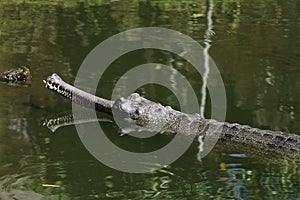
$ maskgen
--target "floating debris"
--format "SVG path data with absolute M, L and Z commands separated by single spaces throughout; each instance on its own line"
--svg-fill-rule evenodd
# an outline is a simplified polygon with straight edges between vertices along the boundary
M 229 156 L 234 157 L 245 158 L 246 156 L 246 154 L 229 154 Z
M 61 186 L 60 185 L 50 184 L 42 184 L 43 187 L 47 187 L 60 188 Z

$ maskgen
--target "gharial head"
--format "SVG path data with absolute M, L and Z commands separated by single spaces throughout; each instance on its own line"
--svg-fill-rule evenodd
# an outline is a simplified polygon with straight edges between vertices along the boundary
M 127 98 L 122 97 L 115 100 L 113 107 L 113 113 L 116 113 L 115 117 L 116 116 L 117 116 L 121 118 L 128 118 L 133 120 L 138 119 L 140 114 L 142 114 L 143 102 L 144 101 L 146 100 L 137 93 L 133 93 Z
M 49 75 L 46 80 L 43 80 L 43 81 L 46 85 L 47 88 L 51 90 L 55 90 L 55 91 L 59 89 L 59 85 L 60 85 L 64 82 L 57 74 L 53 73 L 50 77 Z
M 137 124 L 143 124 L 141 125 L 156 123 L 159 121 L 164 121 L 164 120 L 168 115 L 169 109 L 173 110 L 170 106 L 165 107 L 158 103 L 153 102 L 147 99 L 142 97 L 138 94 L 134 93 L 127 97 L 129 98 L 124 98 L 122 97 L 118 99 L 114 102 L 113 109 L 112 109 L 114 114 L 115 113 L 114 117 L 119 117 L 124 119 L 124 118 L 132 120 Z

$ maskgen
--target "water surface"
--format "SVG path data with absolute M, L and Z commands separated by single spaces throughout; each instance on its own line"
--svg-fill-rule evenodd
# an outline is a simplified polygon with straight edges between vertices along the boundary
M 159 170 L 143 174 L 131 174 L 111 169 L 97 161 L 85 148 L 78 137 L 74 126 L 62 127 L 53 133 L 42 124 L 46 119 L 70 113 L 72 103 L 45 89 L 42 80 L 52 73 L 57 73 L 67 81 L 72 83 L 81 64 L 90 51 L 102 41 L 113 35 L 129 29 L 148 26 L 153 26 L 173 29 L 188 35 L 199 42 L 204 47 L 208 41 L 211 46 L 209 50 L 210 55 L 220 70 L 226 88 L 227 102 L 227 112 L 226 121 L 250 125 L 258 128 L 300 133 L 300 94 L 300 51 L 300 2 L 296 0 L 260 0 L 248 1 L 242 0 L 192 1 L 62 1 L 14 1 L 0 2 L 0 71 L 23 65 L 29 66 L 33 77 L 28 86 L 13 86 L 0 83 L 0 112 L 0 198 L 5 199 L 146 199 L 152 198 L 157 199 L 300 199 L 300 180 L 299 161 L 295 160 L 273 159 L 262 152 L 229 145 L 217 145 L 211 153 L 201 160 L 197 159 L 199 142 L 195 141 L 184 155 L 174 163 Z M 167 52 L 147 49 L 129 53 L 116 60 L 106 72 L 97 91 L 97 95 L 110 98 L 113 86 L 122 74 L 136 65 L 152 62 L 156 62 L 172 66 L 188 78 L 200 99 L 201 96 L 202 79 L 189 64 L 179 57 Z M 159 135 L 146 141 L 127 137 L 120 137 L 120 131 L 114 122 L 100 122 L 109 138 L 120 147 L 137 152 L 142 152 L 159 148 L 172 139 L 172 135 Z M 156 101 L 178 108 L 178 102 L 172 93 L 164 88 L 156 85 L 148 85 L 137 90 L 143 95 Z M 212 4 L 212 27 L 208 27 L 207 15 Z M 208 97 L 205 115 L 209 118 L 210 106 Z M 209 40 L 205 40 L 208 28 L 212 28 Z

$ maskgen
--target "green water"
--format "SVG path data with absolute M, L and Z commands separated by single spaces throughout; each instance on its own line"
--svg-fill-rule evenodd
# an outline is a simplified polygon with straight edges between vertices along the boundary
M 74 126 L 61 127 L 54 133 L 42 125 L 44 121 L 71 111 L 71 103 L 54 93 L 47 90 L 42 82 L 47 76 L 55 72 L 69 82 L 74 81 L 78 69 L 89 52 L 101 42 L 114 34 L 134 28 L 151 26 L 173 29 L 188 35 L 204 46 L 209 6 L 214 5 L 212 12 L 212 30 L 209 53 L 220 70 L 226 88 L 227 102 L 227 110 L 226 121 L 250 125 L 259 128 L 300 133 L 300 80 L 300 2 L 296 0 L 272 0 L 158 1 L 22 1 L 0 1 L 0 71 L 16 66 L 26 65 L 30 67 L 33 77 L 28 86 L 13 86 L 0 83 L 0 199 L 180 199 L 300 199 L 300 177 L 299 160 L 275 159 L 253 149 L 221 145 L 217 145 L 210 154 L 201 160 L 197 159 L 198 149 L 197 141 L 175 162 L 159 170 L 141 174 L 126 173 L 109 168 L 98 161 L 87 151 L 78 136 Z M 155 50 L 147 49 L 129 53 L 121 57 L 112 64 L 101 80 L 102 87 L 97 89 L 97 95 L 109 98 L 114 85 L 123 73 L 135 66 L 149 62 L 156 62 L 172 66 L 186 76 L 195 90 L 198 97 L 201 97 L 202 78 L 179 56 Z M 173 138 L 169 135 L 160 135 L 144 141 L 130 137 L 120 137 L 120 131 L 114 122 L 100 122 L 110 139 L 122 148 L 137 152 L 141 152 L 160 148 Z M 156 85 L 148 85 L 137 90 L 143 95 L 166 105 L 171 105 L 178 108 L 178 102 L 171 92 Z M 210 106 L 208 98 L 206 106 L 206 116 L 209 116 Z M 247 156 L 234 158 L 233 153 Z

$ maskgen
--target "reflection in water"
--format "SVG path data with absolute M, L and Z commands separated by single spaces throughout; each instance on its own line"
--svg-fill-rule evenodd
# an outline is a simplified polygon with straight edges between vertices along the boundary
M 211 41 L 210 39 L 212 34 L 214 34 L 213 30 L 212 11 L 213 13 L 214 4 L 213 0 L 211 0 L 208 2 L 207 23 L 207 29 L 204 36 L 204 44 L 205 46 L 203 50 L 204 65 L 203 63 L 204 68 L 204 72 L 202 76 L 202 80 L 203 80 L 202 84 L 201 95 L 200 114 L 201 117 L 205 118 L 205 116 L 204 116 L 207 98 L 207 91 L 206 93 L 207 87 L 207 81 L 209 74 L 210 70 L 209 61 L 210 57 L 208 52 L 211 46 Z M 198 140 L 199 144 L 198 148 L 199 150 L 197 155 L 197 159 L 201 162 L 201 152 L 203 152 L 203 136 L 198 136 Z
M 15 119 L 12 119 L 10 120 L 10 124 L 8 128 L 8 129 L 16 131 L 18 134 L 22 134 L 22 140 L 23 138 L 26 142 L 27 141 L 29 140 L 29 136 L 27 132 L 27 119 L 25 118 L 19 118 Z
M 207 30 L 206 24 L 213 24 L 216 35 L 212 41 L 207 40 L 210 54 L 219 67 L 225 82 L 228 100 L 228 121 L 241 123 L 268 129 L 300 133 L 299 118 L 300 114 L 299 105 L 300 74 L 299 51 L 300 42 L 299 33 L 299 1 L 254 0 L 241 3 L 237 0 L 193 1 L 154 1 L 100 1 L 92 3 L 88 1 L 0 1 L 1 22 L 0 27 L 0 71 L 23 65 L 30 66 L 33 77 L 29 87 L 13 87 L 0 83 L 0 100 L 0 198 L 31 199 L 140 199 L 145 198 L 168 199 L 231 199 L 235 198 L 246 199 L 299 199 L 299 188 L 300 182 L 299 161 L 273 160 L 254 150 L 247 153 L 242 147 L 232 148 L 223 144 L 217 145 L 213 151 L 199 163 L 195 156 L 198 152 L 198 143 L 193 144 L 186 154 L 173 164 L 161 170 L 146 174 L 127 174 L 110 169 L 95 160 L 82 145 L 73 126 L 59 128 L 54 134 L 42 125 L 44 117 L 70 110 L 70 103 L 45 89 L 42 80 L 53 72 L 57 73 L 69 82 L 73 80 L 79 66 L 88 53 L 100 42 L 112 35 L 121 31 L 144 26 L 156 26 L 174 29 L 184 33 L 201 42 Z M 104 87 L 97 91 L 100 96 L 109 98 L 113 85 L 124 72 L 132 67 L 147 61 L 161 63 L 172 66 L 187 77 L 196 91 L 201 91 L 202 81 L 185 61 L 169 53 L 146 50 L 142 52 L 133 52 L 117 60 L 102 78 Z M 165 145 L 172 138 L 167 135 L 161 135 L 149 141 L 119 136 L 119 130 L 114 123 L 101 123 L 112 141 L 136 151 L 148 150 Z M 150 91 L 141 87 L 146 95 L 167 105 L 177 104 L 172 94 L 151 87 Z M 209 97 L 204 111 L 209 112 Z M 229 156 L 235 154 L 247 156 L 242 158 Z M 167 76 L 173 81 L 176 73 Z M 177 83 L 176 89 L 184 91 Z M 212 9 L 213 17 L 209 17 Z
M 210 0 L 209 3 L 207 15 L 207 29 L 204 36 L 204 44 L 205 46 L 203 50 L 204 64 L 204 70 L 202 87 L 201 94 L 202 95 L 200 109 L 200 116 L 204 118 L 205 117 L 204 114 L 207 98 L 206 100 L 207 93 L 206 95 L 207 85 L 207 81 L 209 74 L 210 69 L 209 62 L 210 57 L 208 52 L 211 46 L 211 37 L 214 33 L 213 30 L 212 11 L 213 13 L 214 4 L 213 0 Z
M 230 169 L 222 169 L 226 172 L 226 176 L 222 177 L 220 177 L 220 181 L 224 181 L 226 190 L 225 190 L 229 198 L 230 197 L 240 199 L 250 199 L 250 190 L 248 189 L 249 185 L 248 183 L 251 179 L 251 175 L 252 173 L 251 171 L 247 171 L 243 168 L 241 166 L 243 165 L 234 163 L 230 164 L 221 163 L 222 165 L 226 165 Z M 221 189 L 219 192 L 223 191 Z
M 107 118 L 96 118 L 96 119 L 92 116 L 85 116 L 87 115 L 81 116 L 74 116 L 74 114 L 67 114 L 65 113 L 55 118 L 45 119 L 45 120 L 42 125 L 47 127 L 49 129 L 54 133 L 58 129 L 62 127 L 75 125 L 76 124 L 81 124 L 95 122 L 112 122 L 113 121 Z
M 260 197 L 263 191 L 263 196 L 273 196 L 278 193 L 282 193 L 282 198 L 287 199 L 294 197 L 287 194 L 294 190 L 294 186 L 273 187 L 274 184 L 279 185 L 283 181 L 285 182 L 289 180 L 289 171 L 292 171 L 295 176 L 296 184 L 299 182 L 297 173 L 299 172 L 299 162 L 292 162 L 278 159 L 276 164 L 276 158 L 271 158 L 259 164 L 266 164 L 271 163 L 270 167 L 270 171 L 261 171 L 248 165 L 250 160 L 246 154 L 240 153 L 226 153 L 235 151 L 229 150 L 223 147 L 221 152 L 227 156 L 218 155 L 218 152 L 213 153 L 209 158 L 214 159 L 213 163 L 220 163 L 220 174 L 214 175 L 213 179 L 208 182 L 204 181 L 210 179 L 208 174 L 215 174 L 216 173 L 214 168 L 210 167 L 200 176 L 205 179 L 188 186 L 191 188 L 188 195 L 199 195 L 203 197 L 203 191 L 198 191 L 194 184 L 198 186 L 204 183 L 203 187 L 212 184 L 220 185 L 215 196 L 215 197 L 229 197 L 241 199 L 252 199 L 252 197 Z M 175 180 L 175 184 L 187 184 L 183 177 L 177 177 L 182 169 L 183 168 L 165 168 L 152 173 L 153 177 L 147 179 L 150 183 L 151 190 L 136 190 L 132 191 L 131 188 L 125 191 L 117 192 L 113 189 L 119 190 L 115 185 L 114 179 L 111 175 L 106 177 L 104 183 L 109 189 L 107 195 L 110 197 L 121 198 L 127 198 L 133 195 L 137 198 L 141 197 L 162 198 L 168 198 L 171 194 L 171 198 L 177 198 L 181 197 L 183 193 L 186 195 L 186 188 L 179 188 L 173 185 Z M 138 184 L 129 174 L 129 180 L 126 180 L 126 184 L 132 186 Z M 250 188 L 256 187 L 257 182 L 262 187 L 261 191 L 254 191 Z M 281 178 L 275 178 L 270 181 L 270 173 L 275 176 L 280 176 Z M 200 168 L 207 163 L 212 162 L 205 160 L 198 167 Z M 167 176 L 157 176 L 157 173 L 162 173 L 160 172 L 167 173 Z M 251 154 L 252 150 L 248 148 L 247 155 Z M 224 162 L 220 161 L 225 158 L 229 161 Z M 281 171 L 280 173 L 274 171 L 274 169 Z M 243 148 L 237 148 L 239 152 Z M 190 162 L 194 162 L 191 158 Z M 146 184 L 145 180 L 142 184 Z M 266 175 L 267 180 L 264 180 Z M 208 188 L 207 195 L 208 195 L 209 188 Z M 274 162 L 274 168 L 272 162 Z

